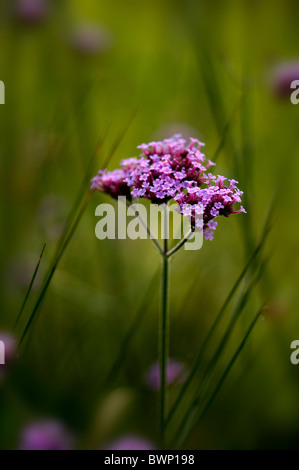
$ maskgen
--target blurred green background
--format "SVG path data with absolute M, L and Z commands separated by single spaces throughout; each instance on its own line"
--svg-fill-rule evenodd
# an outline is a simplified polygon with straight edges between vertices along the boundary
M 299 11 L 297 0 L 223 0 L 147 1 L 49 1 L 44 17 L 33 21 L 17 12 L 17 2 L 2 0 L 0 10 L 0 78 L 5 84 L 6 104 L 0 106 L 1 208 L 1 301 L 0 330 L 10 330 L 18 342 L 32 310 L 68 217 L 82 190 L 113 150 L 108 169 L 118 168 L 120 159 L 138 155 L 137 145 L 180 132 L 204 140 L 206 157 L 217 160 L 216 172 L 239 180 L 248 214 L 220 220 L 214 242 L 205 242 L 201 251 L 181 251 L 171 263 L 171 325 L 170 356 L 190 367 L 216 314 L 259 240 L 273 195 L 276 190 L 274 224 L 265 249 L 272 257 L 260 282 L 253 289 L 229 343 L 218 364 L 220 375 L 245 332 L 249 321 L 265 300 L 268 306 L 214 402 L 200 424 L 193 429 L 184 447 L 191 449 L 230 449 L 297 448 L 299 427 L 299 367 L 290 363 L 290 343 L 299 337 L 298 296 L 298 155 L 299 107 L 291 104 L 289 97 L 277 96 L 274 68 L 299 57 L 297 36 Z M 111 202 L 107 196 L 95 192 L 60 262 L 35 320 L 12 365 L 6 370 L 0 385 L 0 449 L 18 448 L 20 429 L 30 421 L 50 417 L 61 420 L 76 434 L 78 448 L 100 448 L 104 442 L 129 433 L 143 435 L 158 445 L 157 430 L 158 394 L 147 389 L 143 374 L 157 359 L 160 259 L 149 240 L 97 240 L 94 231 L 96 223 L 95 208 L 100 202 Z M 13 328 L 44 241 L 47 245 L 40 269 L 18 327 Z M 205 355 L 203 366 L 207 364 L 224 330 L 220 328 Z M 93 161 L 92 156 L 99 140 L 104 143 Z M 133 324 L 134 331 L 128 342 L 122 343 Z M 170 399 L 178 392 L 174 386 Z

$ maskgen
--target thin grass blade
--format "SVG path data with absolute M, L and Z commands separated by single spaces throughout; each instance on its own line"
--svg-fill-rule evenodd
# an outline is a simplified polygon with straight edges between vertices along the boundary
M 19 345 L 21 346 L 29 329 L 33 322 L 35 318 L 39 308 L 46 293 L 50 283 L 52 279 L 58 264 L 74 233 L 85 210 L 92 196 L 92 191 L 89 191 L 70 229 L 68 234 L 65 239 L 59 252 L 46 278 L 40 294 L 38 298 L 31 314 L 23 332 L 20 341 Z
M 220 322 L 227 307 L 234 296 L 243 279 L 255 263 L 255 261 L 262 249 L 265 243 L 268 234 L 270 229 L 263 229 L 263 232 L 261 240 L 254 251 L 244 267 L 224 302 L 207 336 L 195 360 L 187 378 L 183 385 L 177 398 L 168 416 L 167 423 L 172 419 L 176 411 L 199 368 L 203 357 L 203 355 L 210 340 L 217 327 Z
M 28 300 L 30 294 L 37 274 L 39 269 L 40 264 L 46 247 L 46 241 L 44 244 L 38 260 L 32 277 L 29 285 L 23 302 L 17 317 L 14 327 L 15 329 L 21 317 Z
M 194 426 L 199 424 L 210 407 L 220 390 L 228 375 L 244 347 L 259 318 L 264 308 L 264 303 L 255 316 L 244 336 L 240 344 L 236 350 L 227 366 L 210 397 L 208 398 L 199 415 L 199 417 L 196 416 L 196 412 L 192 418 L 189 418 L 187 426 L 182 430 L 178 442 L 177 440 L 176 448 L 182 447 L 190 434 Z
M 253 277 L 235 308 L 228 326 L 218 347 L 206 370 L 203 375 L 198 391 L 196 392 L 196 396 L 185 415 L 181 424 L 178 429 L 184 428 L 189 421 L 191 416 L 195 413 L 195 408 L 197 408 L 211 382 L 212 376 L 223 351 L 227 344 L 236 324 L 248 301 L 252 291 L 259 281 L 269 260 L 267 257 L 261 264 L 257 273 Z

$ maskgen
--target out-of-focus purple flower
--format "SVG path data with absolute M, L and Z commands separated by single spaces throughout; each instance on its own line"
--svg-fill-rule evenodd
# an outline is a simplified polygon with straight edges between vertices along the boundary
M 204 234 L 206 239 L 212 240 L 216 224 L 211 224 L 212 220 L 217 217 L 246 212 L 242 205 L 236 208 L 235 204 L 240 204 L 242 193 L 236 186 L 238 182 L 234 180 L 227 180 L 224 176 L 210 174 L 209 167 L 216 165 L 206 158 L 201 149 L 205 144 L 191 137 L 189 145 L 179 134 L 173 137 L 162 141 L 143 144 L 138 147 L 142 152 L 139 159 L 133 158 L 121 161 L 121 169 L 108 172 L 101 170 L 93 180 L 91 188 L 109 194 L 115 198 L 121 196 L 150 199 L 153 204 L 163 204 L 173 199 L 177 202 L 182 215 L 191 218 L 192 228 L 195 228 L 197 220 L 196 215 L 203 214 L 203 227 L 196 227 Z
M 17 18 L 21 21 L 25 23 L 38 23 L 45 19 L 47 15 L 49 9 L 48 0 L 15 0 L 15 14 Z
M 126 450 L 155 450 L 155 447 L 153 443 L 144 438 L 134 435 L 129 435 L 120 438 L 111 443 L 106 446 L 104 450 L 117 450 L 121 451 Z
M 74 443 L 74 437 L 70 431 L 60 422 L 55 420 L 47 420 L 45 421 L 40 421 L 31 423 L 24 428 L 21 433 L 20 444 L 20 450 L 71 450 Z
M 184 377 L 186 370 L 185 365 L 177 360 L 169 359 L 167 364 L 166 379 L 168 385 L 171 385 L 182 380 Z M 149 368 L 145 375 L 145 381 L 148 387 L 154 390 L 159 390 L 160 386 L 160 369 L 159 362 L 156 362 Z
M 283 97 L 289 98 L 292 91 L 291 87 L 291 83 L 295 80 L 299 80 L 299 60 L 295 62 L 286 62 L 279 65 L 273 70 L 272 75 L 272 81 L 274 93 L 281 98 L 285 98 Z
M 12 334 L 8 332 L 0 331 L 0 377 L 8 366 L 11 364 L 16 354 L 17 344 L 15 339 Z
M 103 53 L 110 49 L 112 42 L 111 34 L 107 30 L 100 26 L 96 25 L 82 25 L 84 26 L 79 26 L 71 33 L 70 38 L 70 43 L 72 48 L 77 52 L 83 55 L 94 55 Z

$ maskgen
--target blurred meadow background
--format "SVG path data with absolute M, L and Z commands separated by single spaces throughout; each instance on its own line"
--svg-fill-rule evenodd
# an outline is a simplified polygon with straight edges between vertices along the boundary
M 0 449 L 17 449 L 28 436 L 28 428 L 56 424 L 55 439 L 66 440 L 65 448 L 104 449 L 124 438 L 142 439 L 159 449 L 158 419 L 159 395 L 148 372 L 158 359 L 158 335 L 160 259 L 150 240 L 98 240 L 95 235 L 95 207 L 110 198 L 96 191 L 81 212 L 92 178 L 101 167 L 118 168 L 120 159 L 138 155 L 137 145 L 181 133 L 205 141 L 205 155 L 218 163 L 215 172 L 238 180 L 247 213 L 220 220 L 213 243 L 205 240 L 201 251 L 180 251 L 171 263 L 170 300 L 170 358 L 183 369 L 182 377 L 169 387 L 169 407 L 177 404 L 168 425 L 172 448 L 201 449 L 294 449 L 299 447 L 299 367 L 290 363 L 290 343 L 299 337 L 298 284 L 299 248 L 298 233 L 299 107 L 290 103 L 290 82 L 299 78 L 298 22 L 299 12 L 297 0 L 219 0 L 152 1 L 2 0 L 0 8 L 0 78 L 5 84 L 6 105 L 0 105 L 1 205 L 1 281 L 0 340 L 5 333 L 13 341 L 11 358 L 0 371 Z M 17 319 L 45 240 L 47 244 L 26 305 Z M 220 310 L 221 316 L 200 357 L 200 365 L 193 365 Z M 240 355 L 238 350 L 255 315 L 263 309 Z M 187 391 L 180 392 L 189 371 L 194 371 Z

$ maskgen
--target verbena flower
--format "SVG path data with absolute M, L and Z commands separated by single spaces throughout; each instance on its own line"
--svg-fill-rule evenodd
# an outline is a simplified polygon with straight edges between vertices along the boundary
M 236 186 L 238 182 L 233 179 L 229 180 L 222 176 L 213 174 L 208 170 L 216 164 L 207 159 L 202 151 L 203 143 L 191 137 L 189 145 L 179 134 L 162 141 L 143 144 L 138 147 L 141 151 L 139 158 L 132 158 L 124 160 L 120 163 L 121 168 L 113 171 L 101 170 L 93 180 L 91 188 L 109 194 L 113 197 L 125 196 L 130 200 L 134 198 L 145 198 L 156 204 L 166 203 L 172 199 L 178 203 L 180 213 L 184 216 L 191 217 L 192 228 L 195 229 L 196 222 L 200 224 L 195 215 L 203 215 L 203 225 L 196 227 L 199 231 L 203 231 L 206 239 L 212 240 L 217 224 L 213 219 L 219 216 L 227 216 L 242 212 L 246 212 L 240 203 L 243 192 Z

